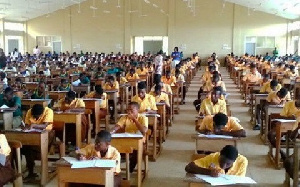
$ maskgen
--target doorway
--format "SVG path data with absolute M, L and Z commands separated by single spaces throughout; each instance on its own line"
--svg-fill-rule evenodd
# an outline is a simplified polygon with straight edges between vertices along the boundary
M 7 43 L 8 47 L 8 52 L 13 52 L 15 48 L 19 50 L 19 40 L 17 39 L 8 39 Z
M 245 52 L 246 53 L 250 55 L 256 55 L 256 43 L 246 43 Z
M 135 50 L 130 52 L 134 53 L 132 52 L 136 52 L 140 55 L 144 54 L 142 53 L 147 53 L 149 52 L 153 54 L 156 54 L 161 50 L 165 53 L 167 54 L 168 50 L 168 37 L 166 36 L 140 36 L 134 38 L 134 46 L 133 49 Z

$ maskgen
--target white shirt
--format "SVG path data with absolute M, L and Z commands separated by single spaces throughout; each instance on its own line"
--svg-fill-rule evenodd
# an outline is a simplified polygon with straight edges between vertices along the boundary
M 49 69 L 48 69 L 44 71 L 43 71 L 45 76 L 51 76 L 51 73 Z
M 73 82 L 72 83 L 73 86 L 79 86 L 80 82 L 81 83 L 80 79 L 77 80 Z
M 157 55 L 159 56 L 156 56 L 154 60 L 155 66 L 155 74 L 162 74 L 163 60 L 163 59 L 162 55 Z
M 12 69 L 8 69 L 8 67 L 5 67 L 4 71 L 7 72 L 16 72 L 17 71 L 15 67 L 12 67 Z
M 33 50 L 33 54 L 35 54 L 36 56 L 40 56 L 39 55 L 41 52 L 39 48 L 34 48 Z
M 35 66 L 29 67 L 29 65 L 26 69 L 31 73 L 29 74 L 36 74 L 36 67 Z

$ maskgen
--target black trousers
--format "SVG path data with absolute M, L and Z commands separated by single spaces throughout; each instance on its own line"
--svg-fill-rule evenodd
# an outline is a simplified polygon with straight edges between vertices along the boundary
M 161 82 L 161 74 L 155 74 L 154 77 L 154 84 L 157 84 Z

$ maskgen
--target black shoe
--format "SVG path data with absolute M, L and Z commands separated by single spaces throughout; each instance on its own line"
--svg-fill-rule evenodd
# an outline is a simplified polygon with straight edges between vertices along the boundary
M 27 182 L 25 183 L 33 181 L 39 176 L 35 173 L 31 173 L 33 174 L 28 174 L 27 177 L 24 178 L 24 182 Z
M 260 126 L 259 125 L 255 125 L 253 128 L 253 130 L 260 130 Z

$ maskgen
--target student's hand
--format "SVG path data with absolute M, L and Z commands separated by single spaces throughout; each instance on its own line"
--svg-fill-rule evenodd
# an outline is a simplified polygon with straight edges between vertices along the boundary
M 27 125 L 27 123 L 25 126 L 21 126 L 21 129 L 24 130 L 30 130 L 31 129 L 31 125 Z
M 132 120 L 136 119 L 135 118 L 133 114 L 132 113 L 128 113 L 128 118 Z
M 205 135 L 206 133 L 206 135 L 210 135 L 214 133 L 211 131 L 206 131 Z
M 163 100 L 161 100 L 160 103 L 165 103 L 165 101 Z
M 215 177 L 219 177 L 220 175 L 220 173 L 219 168 L 218 170 L 215 166 L 211 166 L 209 167 L 210 171 L 210 176 Z
M 79 160 L 87 160 L 87 158 L 83 155 L 79 153 L 76 155 L 76 158 Z

